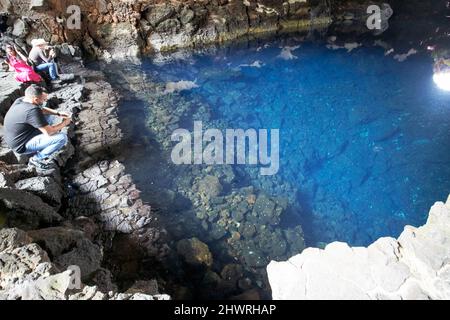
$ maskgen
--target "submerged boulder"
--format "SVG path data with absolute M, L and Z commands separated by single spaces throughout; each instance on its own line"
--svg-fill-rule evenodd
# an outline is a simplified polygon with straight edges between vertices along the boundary
M 180 240 L 177 244 L 177 250 L 178 254 L 182 256 L 188 264 L 195 266 L 202 266 L 211 267 L 213 263 L 213 258 L 211 253 L 207 245 L 199 240 L 198 238 L 192 238 L 190 239 L 186 239 Z
M 218 177 L 212 175 L 208 175 L 198 182 L 198 191 L 202 194 L 203 194 L 209 199 L 219 196 L 222 192 L 223 188 L 220 182 Z

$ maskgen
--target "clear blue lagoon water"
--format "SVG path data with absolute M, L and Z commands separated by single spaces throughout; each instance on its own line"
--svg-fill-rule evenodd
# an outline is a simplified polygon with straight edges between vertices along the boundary
M 425 55 L 417 54 L 402 62 L 385 55 L 383 49 L 376 47 L 361 47 L 352 51 L 327 49 L 324 44 L 300 43 L 298 48 L 289 51 L 292 55 L 281 55 L 284 46 L 275 40 L 258 45 L 214 50 L 210 53 L 194 53 L 187 57 L 170 59 L 163 63 L 147 58 L 141 67 L 149 78 L 162 84 L 172 81 L 195 81 L 198 87 L 178 93 L 184 100 L 203 103 L 210 109 L 212 119 L 226 128 L 280 129 L 280 170 L 276 176 L 262 177 L 249 167 L 243 185 L 250 184 L 270 194 L 285 196 L 298 208 L 296 212 L 305 233 L 307 244 L 314 245 L 320 242 L 345 241 L 353 245 L 367 245 L 382 236 L 398 236 L 406 224 L 419 226 L 426 221 L 429 209 L 434 202 L 445 200 L 450 192 L 450 94 L 436 88 L 432 80 L 432 59 Z M 141 165 L 154 172 L 154 165 L 165 166 L 171 160 L 164 158 L 151 165 L 151 161 Z M 168 176 L 157 178 L 157 174 L 150 174 L 156 185 Z

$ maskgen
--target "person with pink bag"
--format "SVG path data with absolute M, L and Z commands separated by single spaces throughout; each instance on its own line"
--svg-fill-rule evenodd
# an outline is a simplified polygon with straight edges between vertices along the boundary
M 16 81 L 24 83 L 32 82 L 33 83 L 39 83 L 43 81 L 42 77 L 34 71 L 33 67 L 29 66 L 27 62 L 27 58 L 22 55 L 16 51 L 14 47 L 9 44 L 6 48 L 7 58 L 7 62 L 11 68 L 13 68 L 15 72 L 15 77 Z

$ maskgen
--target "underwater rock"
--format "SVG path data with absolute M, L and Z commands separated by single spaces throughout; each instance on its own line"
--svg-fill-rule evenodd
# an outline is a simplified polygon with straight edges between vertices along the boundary
M 403 54 L 398 54 L 394 55 L 394 59 L 400 62 L 405 62 L 408 57 L 417 53 L 417 50 L 413 49 L 410 49 L 407 53 Z
M 286 230 L 282 231 L 284 232 L 284 236 L 289 246 L 289 253 L 294 254 L 302 252 L 305 248 L 306 247 L 305 245 L 304 234 L 301 226 L 299 225 L 294 228 L 290 228 Z
M 257 220 L 258 224 L 263 225 L 269 224 L 271 225 L 275 225 L 279 224 L 281 214 L 283 209 L 268 197 L 264 194 L 260 194 L 257 198 L 253 208 L 252 216 Z
M 222 238 L 227 234 L 227 230 L 223 227 L 217 224 L 212 224 L 211 231 L 210 229 L 209 236 L 214 240 L 218 240 Z
M 245 223 L 240 225 L 239 229 L 242 236 L 247 239 L 251 239 L 256 233 L 256 228 L 254 224 L 251 224 Z
M 265 267 L 269 261 L 263 254 L 256 249 L 255 249 L 245 252 L 243 256 L 244 260 L 244 262 L 250 267 L 254 267 L 258 268 Z
M 230 282 L 235 286 L 236 286 L 238 282 L 244 275 L 244 271 L 242 266 L 238 264 L 228 264 L 223 267 L 223 268 L 221 272 L 221 276 L 225 281 L 229 281 Z
M 208 267 L 212 266 L 213 260 L 212 254 L 209 250 L 208 246 L 197 238 L 193 238 L 189 239 L 185 239 L 181 240 L 177 243 L 177 253 L 183 256 L 186 262 L 187 263 L 194 266 L 204 266 Z
M 353 43 L 346 43 L 345 42 L 344 47 L 347 51 L 349 53 L 355 49 L 361 46 L 361 44 L 356 42 L 351 42 Z
M 182 91 L 200 87 L 194 82 L 196 81 L 192 81 L 180 80 L 182 81 L 174 82 L 168 82 L 166 85 L 166 87 L 164 93 L 172 93 Z
M 211 175 L 207 175 L 202 179 L 198 182 L 197 187 L 198 185 L 198 191 L 203 194 L 209 199 L 216 197 L 218 197 L 222 192 L 223 187 L 222 186 L 219 180 L 216 176 Z
M 292 47 L 286 46 L 288 47 L 283 47 L 281 52 L 278 56 L 278 58 L 280 58 L 284 60 L 291 60 L 299 58 L 293 54 L 292 51 L 294 51 L 301 47 L 300 46 L 296 46 Z
M 425 225 L 418 228 L 407 226 L 397 240 L 389 237 L 379 239 L 368 247 L 349 247 L 346 243 L 336 242 L 327 245 L 324 250 L 316 248 L 309 248 L 285 262 L 270 262 L 267 269 L 273 299 L 400 299 L 404 300 L 427 299 L 450 299 L 450 285 L 448 281 L 448 275 L 450 268 L 450 196 L 445 204 L 439 201 L 431 208 L 428 219 Z
M 249 64 L 240 64 L 239 67 L 247 67 L 262 68 L 263 65 L 265 64 L 258 60 L 254 61 L 253 63 Z

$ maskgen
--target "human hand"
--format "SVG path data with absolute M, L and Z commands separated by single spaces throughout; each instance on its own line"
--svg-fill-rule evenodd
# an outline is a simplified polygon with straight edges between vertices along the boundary
M 73 121 L 69 118 L 64 118 L 63 122 L 62 122 L 64 126 L 66 126 L 71 125 L 69 124 Z
M 58 114 L 61 118 L 66 119 L 72 119 L 72 114 L 65 112 L 59 112 L 59 114 Z

